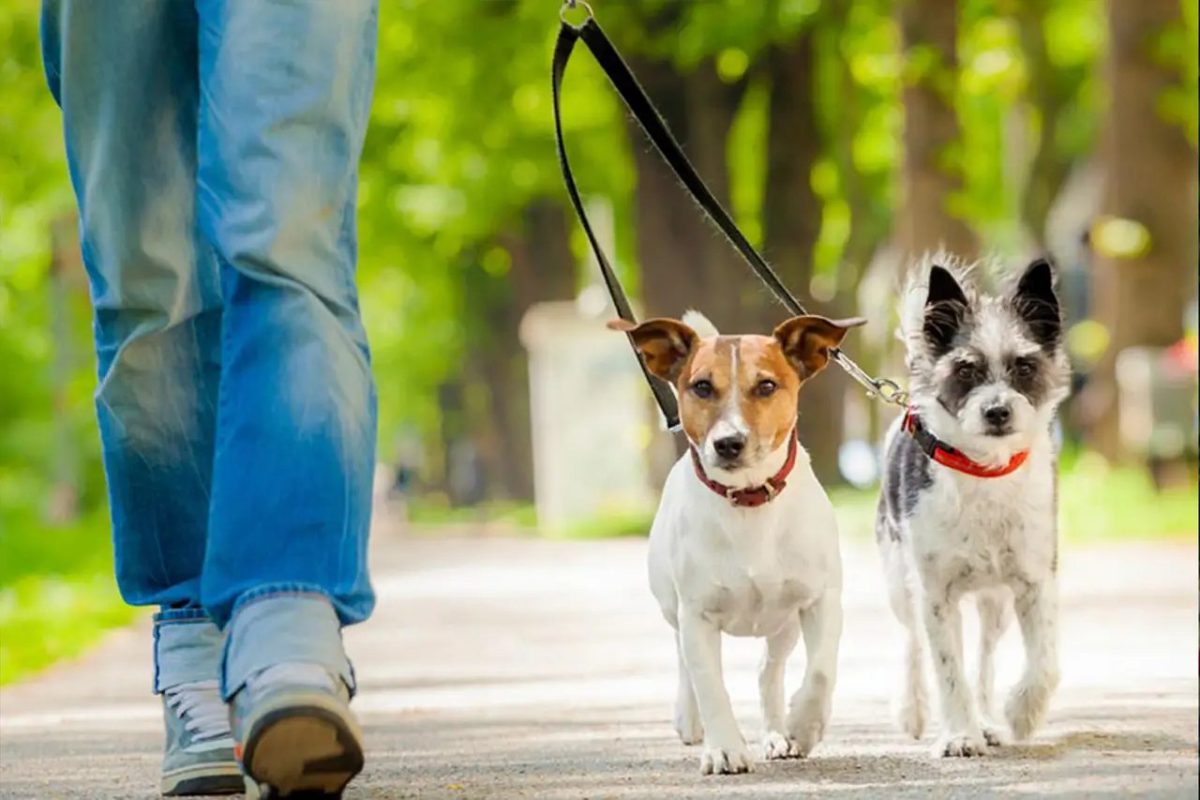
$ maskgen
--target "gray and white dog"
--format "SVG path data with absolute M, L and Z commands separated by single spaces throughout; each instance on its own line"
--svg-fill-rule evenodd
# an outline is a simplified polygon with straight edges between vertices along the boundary
M 1016 739 L 1028 738 L 1041 722 L 1058 681 L 1056 582 L 1057 561 L 1056 455 L 1050 430 L 1057 407 L 1068 394 L 1069 367 L 1062 340 L 1062 324 L 1051 265 L 1043 259 L 1031 263 L 1011 288 L 992 294 L 976 287 L 977 270 L 964 268 L 958 261 L 933 258 L 915 269 L 904 294 L 901 326 L 910 374 L 910 412 L 890 429 L 886 445 L 886 473 L 876 519 L 892 609 L 906 629 L 905 667 L 898 711 L 899 727 L 917 739 L 922 735 L 929 709 L 923 667 L 922 629 L 927 636 L 940 696 L 941 730 L 934 756 L 976 756 L 1003 742 L 992 708 L 993 650 L 1015 611 L 1025 643 L 1026 669 L 1004 707 L 1009 727 Z M 979 667 L 973 696 L 964 674 L 960 600 L 973 592 L 980 617 Z

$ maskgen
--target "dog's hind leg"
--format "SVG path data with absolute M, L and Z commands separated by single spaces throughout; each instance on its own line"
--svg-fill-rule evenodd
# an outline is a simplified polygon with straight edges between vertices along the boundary
M 980 635 L 976 693 L 977 706 L 980 713 L 984 736 L 988 744 L 994 746 L 1002 744 L 1002 737 L 995 721 L 993 698 L 994 684 L 994 655 L 996 646 L 1012 619 L 1011 602 L 1005 590 L 985 590 L 977 594 L 976 603 L 980 624 Z
M 694 745 L 703 742 L 704 731 L 691 677 L 683 656 L 682 645 L 677 632 L 676 638 L 678 657 L 678 685 L 674 716 L 674 727 L 684 745 Z
M 924 731 L 929 712 L 928 687 L 924 667 L 924 651 L 921 638 L 921 625 L 915 614 L 914 598 L 899 545 L 894 545 L 884 550 L 885 570 L 888 582 L 888 592 L 889 602 L 894 614 L 904 627 L 905 636 L 904 649 L 904 661 L 900 687 L 895 705 L 895 719 L 899 728 L 914 739 L 920 739 Z
M 822 739 L 830 718 L 832 696 L 836 680 L 838 652 L 843 623 L 843 616 L 839 587 L 830 587 L 820 599 L 799 614 L 806 650 L 806 668 L 802 686 L 793 696 L 787 724 L 789 737 L 796 755 L 805 758 Z
M 799 619 L 766 640 L 763 658 L 759 672 L 759 685 L 764 728 L 763 737 L 764 758 L 769 759 L 779 759 L 796 755 L 788 739 L 785 726 L 785 706 L 784 683 L 786 661 L 795 648 L 800 635 Z

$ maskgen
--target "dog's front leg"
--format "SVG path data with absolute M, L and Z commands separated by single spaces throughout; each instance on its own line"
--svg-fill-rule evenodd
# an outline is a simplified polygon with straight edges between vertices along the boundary
M 680 615 L 679 632 L 682 655 L 691 678 L 702 722 L 704 734 L 704 750 L 701 760 L 701 772 L 705 774 L 736 773 L 745 772 L 751 770 L 751 757 L 736 722 L 728 695 L 723 682 L 720 631 L 717 626 L 697 613 L 684 610 Z
M 1027 739 L 1043 721 L 1051 696 L 1059 683 L 1059 670 L 1057 650 L 1057 592 L 1054 578 L 1014 587 L 1016 613 L 1023 636 L 1026 653 L 1026 669 L 1021 679 L 1013 689 L 1006 704 L 1005 712 L 1012 732 L 1017 739 Z
M 987 747 L 964 673 L 962 642 L 962 623 L 957 594 L 952 594 L 945 585 L 935 588 L 927 587 L 923 601 L 924 619 L 941 700 L 941 730 L 940 737 L 934 748 L 934 756 L 965 757 L 984 755 Z
M 675 710 L 675 728 L 685 746 L 699 744 L 703 739 L 704 732 L 693 684 L 684 659 L 681 638 L 677 632 L 676 638 L 678 654 L 678 668 L 679 672 L 677 696 Z
M 799 614 L 806 650 L 806 665 L 803 683 L 792 699 L 788 722 L 788 729 L 794 753 L 805 758 L 822 739 L 830 718 L 832 696 L 836 680 L 838 652 L 843 623 L 840 590 L 835 588 L 829 590 L 818 600 Z
M 795 748 L 789 740 L 785 724 L 785 692 L 784 681 L 787 659 L 794 649 L 800 635 L 799 619 L 794 621 L 767 639 L 759 675 L 759 686 L 764 728 L 763 737 L 764 757 L 768 759 L 781 759 L 796 755 Z

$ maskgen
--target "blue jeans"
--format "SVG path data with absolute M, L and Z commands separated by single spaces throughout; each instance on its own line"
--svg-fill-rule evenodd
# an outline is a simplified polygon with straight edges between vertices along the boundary
M 50 89 L 62 109 L 69 169 L 80 212 L 82 252 L 90 283 L 99 378 L 96 404 L 111 505 L 117 581 L 128 603 L 161 606 L 156 634 L 156 689 L 182 682 L 183 663 L 218 663 L 224 639 L 224 687 L 232 695 L 252 670 L 282 660 L 319 661 L 351 679 L 340 641 L 339 626 L 364 620 L 374 606 L 365 563 L 377 406 L 354 280 L 357 165 L 367 122 L 374 72 L 377 0 L 44 0 L 42 26 L 43 52 Z M 311 615 L 314 602 L 330 611 Z

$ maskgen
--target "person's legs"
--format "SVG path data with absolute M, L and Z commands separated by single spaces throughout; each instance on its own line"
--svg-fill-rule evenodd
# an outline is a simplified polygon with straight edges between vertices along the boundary
M 281 749 L 283 764 L 257 726 L 272 724 L 261 709 L 276 703 L 283 717 L 307 702 L 309 722 L 326 700 L 343 710 L 354 679 L 342 649 L 339 627 L 366 619 L 374 605 L 365 562 L 375 444 L 375 394 L 354 282 L 356 177 L 373 82 L 376 11 L 374 0 L 294 3 L 197 0 L 200 19 L 199 220 L 218 254 L 225 305 L 222 335 L 222 365 L 208 547 L 202 585 L 204 607 L 228 631 L 222 690 L 234 703 L 235 730 L 245 746 L 243 763 L 251 777 L 276 787 L 333 791 L 356 771 L 347 743 L 340 766 L 336 754 Z M 331 691 L 339 700 L 271 690 L 272 681 Z M 339 736 L 356 737 L 349 714 L 336 709 Z M 331 770 L 316 777 L 303 760 L 318 756 Z M 308 673 L 276 669 L 279 665 L 308 666 Z M 335 680 L 322 688 L 320 674 Z
M 221 635 L 200 606 L 200 577 L 206 545 L 216 398 L 219 374 L 221 301 L 217 265 L 209 247 L 197 243 L 195 208 L 197 77 L 197 20 L 191 5 L 150 0 L 47 0 L 42 7 L 43 54 L 50 89 L 62 109 L 70 176 L 78 200 L 83 257 L 91 288 L 99 379 L 96 404 L 110 498 L 117 580 L 124 598 L 131 604 L 161 606 L 155 627 L 154 691 L 163 693 L 169 734 L 163 790 L 235 790 L 240 787 L 228 726 L 206 724 L 198 741 L 186 727 L 196 712 L 213 718 L 222 705 L 210 686 L 219 675 Z

